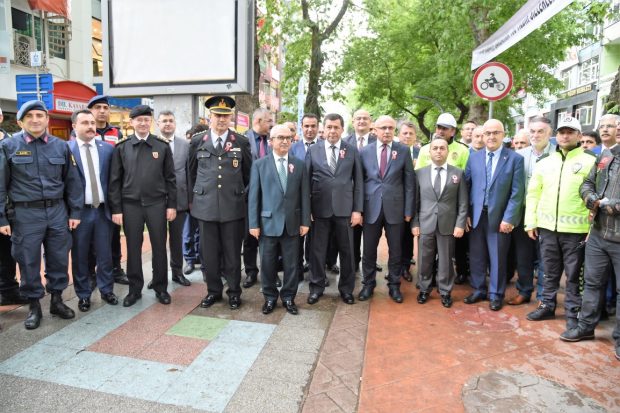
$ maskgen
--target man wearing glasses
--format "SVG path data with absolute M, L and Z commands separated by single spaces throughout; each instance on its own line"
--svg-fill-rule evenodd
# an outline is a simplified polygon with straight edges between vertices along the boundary
M 250 235 L 259 241 L 262 273 L 261 279 L 262 289 L 265 300 L 262 310 L 263 314 L 269 314 L 274 310 L 279 296 L 287 312 L 293 315 L 299 314 L 294 300 L 297 292 L 298 283 L 297 270 L 300 236 L 306 235 L 310 226 L 310 198 L 309 181 L 303 161 L 288 154 L 294 134 L 284 125 L 276 125 L 271 131 L 271 139 L 272 153 L 256 161 L 252 166 L 248 200 L 248 222 Z M 282 251 L 284 274 L 283 285 L 279 293 L 276 287 L 278 252 Z
M 503 147 L 502 142 L 505 135 L 503 124 L 498 120 L 490 119 L 484 125 L 485 150 L 481 150 L 472 154 L 465 169 L 465 176 L 470 188 L 471 215 L 469 219 L 472 229 L 470 236 L 470 260 L 472 293 L 463 300 L 468 305 L 490 298 L 490 310 L 497 311 L 502 308 L 506 282 L 506 267 L 507 255 L 510 243 L 510 233 L 520 222 L 524 196 L 523 171 L 523 157 L 511 150 Z M 489 269 L 490 283 L 487 289 L 486 280 L 487 268 Z

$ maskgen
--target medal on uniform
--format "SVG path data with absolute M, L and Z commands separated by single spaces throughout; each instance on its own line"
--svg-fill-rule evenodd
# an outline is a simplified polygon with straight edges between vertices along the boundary
M 73 166 L 77 166 L 76 161 L 72 153 L 71 158 Z
M 155 151 L 151 153 L 153 154 L 152 155 L 154 159 L 158 159 L 159 155 L 159 153 Z
M 237 168 L 239 166 L 239 162 L 238 159 L 233 159 L 232 164 L 234 168 Z

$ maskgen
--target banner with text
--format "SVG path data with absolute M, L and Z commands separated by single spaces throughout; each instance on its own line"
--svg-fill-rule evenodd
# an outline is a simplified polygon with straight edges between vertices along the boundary
M 520 9 L 496 32 L 486 41 L 474 50 L 472 54 L 472 59 L 471 70 L 474 70 L 495 57 L 512 46 L 538 28 L 556 14 L 574 1 L 572 0 L 530 0 Z

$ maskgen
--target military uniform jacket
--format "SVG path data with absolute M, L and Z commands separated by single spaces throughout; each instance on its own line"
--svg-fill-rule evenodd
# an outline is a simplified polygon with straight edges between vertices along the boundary
M 110 170 L 110 177 L 108 195 L 108 200 L 112 214 L 122 213 L 122 202 L 127 201 L 140 202 L 142 206 L 148 206 L 164 201 L 168 209 L 176 209 L 177 203 L 177 197 L 174 162 L 172 152 L 167 141 L 149 133 L 147 139 L 143 141 L 132 135 L 118 142 L 114 149 Z
M 37 139 L 27 142 L 28 138 L 22 133 L 17 133 L 13 137 L 4 139 L 0 142 L 0 226 L 9 225 L 5 213 L 7 197 L 14 202 L 26 202 L 46 200 L 57 200 L 64 199 L 68 208 L 69 219 L 80 219 L 80 215 L 84 202 L 84 194 L 77 167 L 66 142 L 51 135 L 47 135 L 47 142 L 41 139 Z
M 246 192 L 250 179 L 252 159 L 249 141 L 246 137 L 229 130 L 223 149 L 218 152 L 208 130 L 193 137 L 190 144 L 189 161 L 189 184 L 191 189 L 190 200 L 191 204 L 190 208 L 192 217 L 205 221 L 226 222 L 246 218 Z

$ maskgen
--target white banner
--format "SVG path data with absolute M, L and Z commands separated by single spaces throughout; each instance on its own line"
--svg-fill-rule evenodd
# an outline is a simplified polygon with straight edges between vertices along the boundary
M 471 70 L 474 70 L 483 64 L 491 60 L 498 55 L 512 46 L 538 28 L 556 14 L 574 1 L 572 0 L 530 0 L 520 9 L 496 32 L 486 41 L 474 50 L 472 54 L 472 59 Z

